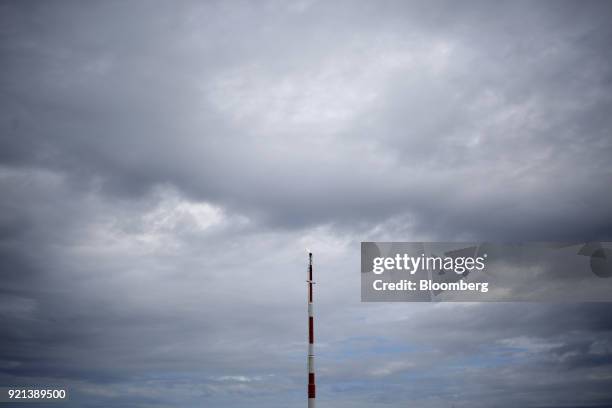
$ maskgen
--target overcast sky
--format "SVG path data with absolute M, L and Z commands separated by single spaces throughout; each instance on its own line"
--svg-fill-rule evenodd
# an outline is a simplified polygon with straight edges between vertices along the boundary
M 63 384 L 77 407 L 305 407 L 306 394 L 306 247 L 314 251 L 318 398 L 320 407 L 501 407 L 612 407 L 612 306 L 605 304 L 376 304 L 360 302 L 360 241 L 562 240 L 581 241 L 612 240 L 612 2 L 442 2 L 302 1 L 252 2 L 76 2 L 1 2 L 0 12 L 0 385 Z

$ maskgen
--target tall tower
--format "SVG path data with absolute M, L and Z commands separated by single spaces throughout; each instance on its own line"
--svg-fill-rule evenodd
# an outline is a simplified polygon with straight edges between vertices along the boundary
M 308 408 L 315 408 L 315 382 L 314 359 L 314 324 L 313 301 L 313 277 L 312 254 L 313 253 L 309 252 L 309 259 L 307 283 L 308 285 L 308 319 L 309 333 L 308 356 Z

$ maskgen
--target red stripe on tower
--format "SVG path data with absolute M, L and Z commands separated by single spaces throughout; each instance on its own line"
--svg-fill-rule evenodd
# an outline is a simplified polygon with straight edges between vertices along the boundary
M 309 317 L 309 344 L 313 344 L 314 342 L 314 332 L 313 334 L 314 328 L 313 317 Z

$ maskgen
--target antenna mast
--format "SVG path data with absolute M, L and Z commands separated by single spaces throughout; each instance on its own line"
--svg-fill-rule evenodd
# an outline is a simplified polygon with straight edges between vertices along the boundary
M 313 276 L 312 257 L 312 253 L 309 251 L 308 279 L 307 277 L 308 289 L 308 307 L 309 333 L 308 356 L 308 408 L 315 408 L 315 382 L 314 359 L 314 324 L 313 301 Z

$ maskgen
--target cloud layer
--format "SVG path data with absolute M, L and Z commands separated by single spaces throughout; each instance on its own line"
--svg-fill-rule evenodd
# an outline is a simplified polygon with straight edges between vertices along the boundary
M 466 2 L 299 2 L 121 3 L 3 3 L 0 7 L 0 269 L 0 383 L 9 385 L 56 384 L 68 386 L 75 407 L 303 406 L 305 395 L 305 247 L 315 252 L 319 393 L 321 404 L 338 406 L 507 407 L 609 406 L 612 359 L 610 307 L 605 305 L 470 304 L 448 305 L 376 305 L 359 303 L 359 242 L 369 240 L 611 240 L 612 231 L 612 62 L 612 8 L 608 2 Z

